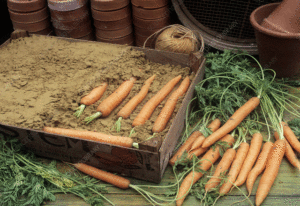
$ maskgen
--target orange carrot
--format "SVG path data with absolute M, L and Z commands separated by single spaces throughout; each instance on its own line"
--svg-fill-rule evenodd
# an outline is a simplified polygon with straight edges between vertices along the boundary
M 243 142 L 239 145 L 239 149 L 237 151 L 235 158 L 229 171 L 227 179 L 222 186 L 221 186 L 219 191 L 220 195 L 224 195 L 228 193 L 229 192 L 239 173 L 243 163 L 247 155 L 249 148 L 249 144 L 245 142 Z
M 220 183 L 221 179 L 217 177 L 219 177 L 222 173 L 226 172 L 226 170 L 228 170 L 231 164 L 235 157 L 236 153 L 235 149 L 229 148 L 224 154 L 221 160 L 217 166 L 215 171 L 213 175 L 206 184 L 205 187 L 206 192 L 210 191 L 211 190 L 217 186 Z
M 119 188 L 124 189 L 128 189 L 130 186 L 130 181 L 127 179 L 113 174 L 96 168 L 85 164 L 83 163 L 77 163 L 73 165 L 80 171 L 95 178 L 111 184 Z
M 184 151 L 188 152 L 189 151 L 192 144 L 198 137 L 202 135 L 202 133 L 198 131 L 194 131 L 196 132 L 193 132 L 185 142 L 185 143 L 182 144 L 177 151 L 172 157 L 169 161 L 169 164 L 172 166 L 174 166 L 175 162 L 179 159 L 180 159 L 180 158 L 184 152 Z
M 181 75 L 179 75 L 171 80 L 146 103 L 141 110 L 134 120 L 132 124 L 133 127 L 141 125 L 145 123 L 151 116 L 156 107 L 161 103 L 172 90 L 175 86 L 180 80 L 181 79 Z
M 221 121 L 217 118 L 213 120 L 207 127 L 209 129 L 213 132 L 215 132 L 221 125 Z M 197 148 L 201 147 L 201 146 L 205 139 L 205 136 L 203 135 L 201 136 L 195 140 L 191 148 L 191 151 Z
M 196 183 L 203 175 L 203 173 L 199 172 L 194 172 L 192 171 L 185 177 L 179 189 L 176 200 L 176 205 L 178 206 L 182 205 L 185 198 L 187 196 L 192 185 Z M 218 145 L 214 148 L 209 149 L 201 159 L 198 168 L 203 171 L 207 171 L 218 159 L 220 156 L 220 148 Z M 222 138 L 221 141 L 227 142 L 230 146 L 234 142 L 234 138 L 230 135 L 228 134 Z
M 136 80 L 133 76 L 130 80 L 124 81 L 111 95 L 101 102 L 99 106 L 97 108 L 97 112 L 89 117 L 85 118 L 86 125 L 92 121 L 97 118 L 101 116 L 103 117 L 107 117 L 121 102 L 125 99 L 130 92 Z
M 293 166 L 299 170 L 300 170 L 300 163 L 294 151 L 293 150 L 293 149 L 290 145 L 286 140 L 285 138 L 286 144 L 286 148 L 285 155 L 288 160 Z M 274 136 L 277 141 L 279 138 L 279 134 L 276 132 L 274 132 Z
M 296 136 L 289 126 L 288 125 L 287 123 L 283 122 L 282 123 L 283 128 L 284 136 L 289 143 L 291 147 L 297 151 L 299 154 L 300 152 L 300 143 Z
M 244 161 L 244 162 L 237 178 L 237 179 L 234 184 L 237 186 L 240 186 L 245 183 L 246 180 L 248 175 L 252 168 L 260 152 L 263 140 L 263 138 L 261 134 L 259 133 L 255 133 L 252 138 L 251 141 L 250 147 L 246 158 Z
M 272 148 L 267 161 L 266 168 L 259 182 L 259 183 L 256 194 L 256 198 L 255 202 L 257 206 L 261 205 L 264 200 L 267 196 L 277 176 L 280 166 L 282 160 L 286 150 L 286 141 L 283 139 L 278 139 L 280 140 L 276 140 Z
M 248 191 L 249 195 L 251 194 L 256 178 L 262 173 L 265 168 L 267 160 L 268 154 L 270 153 L 272 146 L 273 148 L 273 143 L 269 141 L 263 144 L 262 150 L 260 154 L 257 159 L 257 161 L 255 165 L 249 173 L 246 182 L 246 187 Z
M 127 147 L 132 147 L 133 143 L 132 139 L 128 137 L 114 136 L 105 134 L 98 132 L 86 131 L 71 129 L 57 128 L 49 127 L 45 127 L 44 126 L 43 131 L 50 133 L 62 135 L 70 137 L 75 137 L 86 140 L 90 140 L 100 142 Z
M 182 96 L 188 89 L 190 84 L 190 80 L 188 76 L 182 81 L 182 82 L 176 91 L 173 92 L 165 104 L 159 115 L 156 120 L 153 126 L 152 131 L 152 132 L 157 133 L 162 132 L 165 128 L 174 111 L 178 100 L 180 96 Z
M 154 79 L 155 79 L 156 75 L 153 75 L 153 76 L 146 80 L 144 84 L 139 93 L 132 98 L 118 113 L 117 115 L 122 118 L 127 119 L 135 108 L 136 108 L 138 104 L 140 104 L 144 98 L 145 98 L 149 90 L 150 86 Z
M 237 127 L 260 103 L 260 99 L 257 97 L 253 97 L 250 99 L 242 106 L 237 110 L 234 113 L 228 120 L 225 124 L 216 131 L 206 138 L 202 145 L 202 147 L 208 147 L 215 143 L 218 140 L 223 136 L 231 131 Z
M 99 86 L 95 88 L 87 95 L 82 98 L 80 103 L 82 104 L 77 108 L 75 113 L 73 114 L 77 117 L 81 117 L 80 116 L 83 112 L 86 106 L 88 106 L 93 104 L 100 99 L 103 95 L 106 89 L 108 84 L 106 83 L 107 82 L 103 83 Z
M 200 147 L 200 148 L 195 149 L 189 152 L 189 154 L 188 158 L 191 159 L 192 159 L 192 158 L 194 155 L 198 157 L 204 153 L 208 150 L 208 148 L 204 148 Z

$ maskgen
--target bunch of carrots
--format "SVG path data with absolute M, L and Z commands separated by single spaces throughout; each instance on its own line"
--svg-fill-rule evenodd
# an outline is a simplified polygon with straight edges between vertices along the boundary
M 101 133 L 100 132 L 84 131 L 72 129 L 45 127 L 42 129 L 46 132 L 85 139 L 117 145 L 125 147 L 138 147 L 138 143 L 134 143 L 132 139 L 129 137 L 114 136 Z M 117 108 L 128 95 L 132 89 L 137 78 L 131 77 L 130 79 L 123 82 L 114 92 L 101 102 L 97 108 L 97 112 L 83 120 L 88 124 L 99 117 L 107 117 Z M 172 79 L 166 84 L 149 100 L 145 104 L 132 123 L 132 128 L 144 124 L 149 119 L 156 108 L 172 91 L 182 78 L 182 76 L 180 75 Z M 164 130 L 174 111 L 180 97 L 186 93 L 190 84 L 190 79 L 187 75 L 178 87 L 170 96 L 166 102 L 155 122 L 152 129 L 154 134 L 158 133 Z M 121 120 L 128 118 L 140 103 L 144 100 L 148 93 L 150 87 L 156 76 L 155 74 L 146 80 L 139 93 L 132 98 L 120 110 L 117 114 L 119 118 L 116 123 L 117 132 L 119 132 L 121 127 Z M 108 85 L 107 83 L 102 83 L 101 85 L 95 88 L 87 95 L 82 98 L 80 102 L 81 105 L 77 108 L 74 114 L 77 118 L 81 116 L 86 106 L 92 105 L 101 99 Z
M 250 196 L 254 183 L 257 177 L 262 174 L 257 190 L 255 202 L 256 205 L 261 205 L 268 194 L 277 176 L 282 159 L 285 156 L 291 164 L 299 170 L 300 163 L 294 151 L 299 151 L 300 142 L 287 124 L 283 122 L 283 112 L 287 111 L 299 117 L 299 106 L 287 98 L 296 98 L 297 102 L 299 98 L 291 94 L 286 91 L 287 85 L 275 81 L 275 74 L 268 73 L 260 67 L 260 71 L 255 70 L 249 71 L 248 68 L 241 68 L 237 65 L 230 65 L 231 61 L 235 58 L 242 55 L 235 55 L 226 61 L 228 66 L 233 71 L 224 71 L 210 76 L 198 84 L 200 93 L 198 99 L 199 107 L 197 112 L 201 111 L 204 119 L 208 116 L 209 113 L 215 112 L 224 123 L 221 127 L 218 118 L 212 120 L 211 124 L 205 127 L 211 131 L 204 134 L 205 129 L 193 131 L 187 137 L 181 146 L 170 160 L 169 164 L 173 166 L 184 158 L 190 159 L 194 156 L 199 159 L 198 163 L 193 166 L 198 170 L 189 173 L 182 181 L 176 198 L 176 205 L 182 205 L 191 188 L 212 166 L 220 156 L 217 142 L 231 135 L 233 148 L 227 147 L 220 162 L 216 167 L 214 173 L 206 184 L 205 187 L 206 194 L 210 192 L 216 192 L 220 197 L 230 192 L 233 187 L 238 187 L 245 184 Z M 236 103 L 241 97 L 246 98 L 245 92 L 250 96 L 255 95 L 246 100 L 244 104 L 237 108 L 229 115 L 231 110 L 226 108 L 226 100 L 232 97 L 236 98 Z M 263 125 L 267 126 L 268 136 L 267 141 L 263 144 L 263 137 L 259 129 Z M 243 131 L 241 125 L 251 123 L 256 125 L 256 130 L 250 132 L 249 128 Z M 217 92 L 219 88 L 214 85 L 223 84 L 224 89 L 220 89 L 221 93 L 212 95 L 213 92 Z M 251 141 L 249 145 L 245 137 L 249 131 L 252 135 Z M 259 108 L 261 116 L 254 114 Z M 240 135 L 236 138 L 232 138 L 236 133 Z M 275 138 L 274 142 L 270 141 L 272 136 Z M 204 99 L 203 95 L 207 95 L 207 99 Z

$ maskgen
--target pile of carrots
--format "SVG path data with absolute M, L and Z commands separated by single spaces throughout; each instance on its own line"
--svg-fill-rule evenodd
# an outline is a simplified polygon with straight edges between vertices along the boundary
M 191 188 L 220 157 L 219 147 L 209 147 L 220 140 L 235 146 L 227 149 L 219 163 L 216 167 L 214 173 L 206 184 L 205 189 L 206 192 L 214 191 L 218 188 L 219 197 L 229 193 L 233 186 L 238 187 L 246 183 L 246 187 L 250 196 L 256 179 L 263 172 L 257 190 L 255 204 L 260 206 L 267 196 L 275 180 L 279 170 L 280 165 L 284 155 L 285 155 L 289 162 L 300 171 L 300 163 L 294 151 L 299 152 L 300 143 L 291 129 L 286 123 L 282 122 L 283 135 L 279 136 L 278 132 L 274 132 L 275 141 L 273 144 L 269 139 L 263 144 L 263 135 L 258 132 L 253 134 L 250 145 L 245 139 L 234 139 L 233 134 L 229 134 L 228 131 L 233 131 L 246 116 L 245 111 L 250 111 L 249 107 L 253 110 L 257 105 L 257 99 L 250 99 L 247 103 L 237 110 L 228 120 L 224 125 L 217 129 L 215 123 L 220 120 L 215 120 L 207 127 L 214 131 L 204 139 L 199 131 L 193 132 L 183 145 L 177 151 L 169 161 L 170 165 L 174 166 L 177 160 L 181 158 L 185 152 L 196 156 L 193 151 L 199 149 L 203 151 L 204 155 L 197 155 L 200 161 L 196 166 L 199 171 L 192 171 L 183 179 L 176 198 L 176 206 L 182 205 Z M 221 186 L 219 185 L 222 179 L 221 174 L 226 176 Z M 198 145 L 197 149 L 193 145 L 198 142 L 203 142 Z M 210 144 L 203 144 L 208 142 Z
M 79 138 L 122 146 L 127 147 L 137 146 L 130 137 L 115 136 L 104 134 L 100 132 L 84 131 L 74 129 L 70 129 L 47 127 L 42 128 L 46 132 Z M 96 113 L 84 119 L 87 124 L 100 117 L 107 117 L 119 106 L 128 95 L 132 89 L 137 78 L 131 77 L 130 79 L 125 81 L 111 94 L 98 105 Z M 181 74 L 171 80 L 163 87 L 149 100 L 145 104 L 132 123 L 133 128 L 140 125 L 145 124 L 159 104 L 170 94 L 182 77 Z M 152 129 L 153 133 L 158 133 L 164 130 L 174 111 L 179 98 L 185 94 L 189 87 L 190 83 L 190 78 L 187 76 L 180 85 L 170 96 L 166 102 L 155 122 Z M 119 118 L 118 122 L 120 123 L 121 119 L 125 119 L 129 117 L 139 104 L 144 100 L 148 93 L 150 87 L 156 76 L 155 74 L 145 81 L 145 82 L 139 93 L 132 98 L 128 102 L 117 114 Z M 106 90 L 108 84 L 104 82 L 99 86 L 95 88 L 87 95 L 82 98 L 80 102 L 81 105 L 77 108 L 74 114 L 76 117 L 80 117 L 84 111 L 85 107 L 93 104 L 100 100 Z

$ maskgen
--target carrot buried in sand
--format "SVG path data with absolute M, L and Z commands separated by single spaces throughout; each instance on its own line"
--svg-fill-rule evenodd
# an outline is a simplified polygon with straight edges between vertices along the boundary
M 158 133 L 164 130 L 175 109 L 177 102 L 180 96 L 182 96 L 188 89 L 190 84 L 190 80 L 188 76 L 182 81 L 182 82 L 176 91 L 173 92 L 165 104 L 159 115 L 156 120 L 153 126 L 152 130 L 154 133 Z
M 44 126 L 43 131 L 50 133 L 62 135 L 71 137 L 75 137 L 86 140 L 90 140 L 100 142 L 126 147 L 130 147 L 135 146 L 136 143 L 133 143 L 133 141 L 131 138 L 127 137 L 116 136 L 104 134 L 99 132 L 87 131 L 78 130 L 72 129 L 56 128 L 50 127 L 45 127 Z
M 148 93 L 150 86 L 154 79 L 155 79 L 156 75 L 153 75 L 153 76 L 146 80 L 144 84 L 139 93 L 132 98 L 118 113 L 117 115 L 119 118 L 117 122 L 116 123 L 117 132 L 121 131 L 120 130 L 121 124 L 121 120 L 123 119 L 127 119 L 133 111 L 142 101 L 146 96 Z
M 87 95 L 82 98 L 80 102 L 82 104 L 76 109 L 76 113 L 75 111 L 74 115 L 75 116 L 79 118 L 81 114 L 82 114 L 86 106 L 89 106 L 93 104 L 100 99 L 103 95 L 106 89 L 108 84 L 106 82 L 104 83 L 103 83 L 99 86 L 95 88 Z
M 260 102 L 260 98 L 258 97 L 253 97 L 250 99 L 243 105 L 237 110 L 234 113 L 227 121 L 225 124 L 216 131 L 206 138 L 202 145 L 203 148 L 211 146 L 213 144 L 221 138 L 226 134 L 230 132 L 238 126 L 254 109 L 258 106 Z
M 88 124 L 95 119 L 101 117 L 99 116 L 106 117 L 123 101 L 127 96 L 130 92 L 136 80 L 134 77 L 131 77 L 130 80 L 124 81 L 113 93 L 100 103 L 100 104 L 97 108 L 97 112 L 94 114 L 84 119 L 87 125 Z
M 185 198 L 188 194 L 190 189 L 204 174 L 200 171 L 206 171 L 219 159 L 220 155 L 220 146 L 218 145 L 214 148 L 210 148 L 201 159 L 198 166 L 197 165 L 197 169 L 201 170 L 199 171 L 194 171 L 190 172 L 184 179 L 180 186 L 176 199 L 176 204 L 177 206 L 181 206 L 183 203 Z M 234 141 L 234 137 L 229 134 L 227 134 L 219 141 L 223 141 L 226 142 L 231 146 Z
M 172 90 L 182 77 L 183 76 L 179 75 L 171 80 L 159 91 L 144 105 L 142 109 L 139 113 L 134 120 L 132 124 L 133 127 L 145 124 L 145 123 L 151 116 L 156 107 L 161 103 Z

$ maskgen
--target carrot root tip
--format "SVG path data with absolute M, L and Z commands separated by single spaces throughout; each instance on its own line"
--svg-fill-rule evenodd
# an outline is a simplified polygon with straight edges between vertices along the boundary
M 87 105 L 81 104 L 80 106 L 75 109 L 75 113 L 73 115 L 77 117 L 78 119 L 80 117 L 84 110 L 86 106 Z
M 95 119 L 96 119 L 102 115 L 102 113 L 100 112 L 96 112 L 96 113 L 84 119 L 84 123 L 85 121 L 87 125 L 88 124 Z

